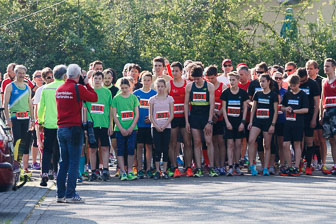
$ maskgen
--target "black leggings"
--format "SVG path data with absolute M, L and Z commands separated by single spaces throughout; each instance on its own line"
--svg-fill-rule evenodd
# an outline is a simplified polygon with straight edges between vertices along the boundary
M 154 147 L 155 145 L 154 157 L 154 161 L 156 162 L 160 162 L 161 158 L 161 154 L 163 153 L 163 162 L 168 162 L 169 158 L 168 154 L 170 139 L 171 128 L 166 128 L 163 132 L 159 132 L 154 128 L 152 128 Z
M 29 127 L 29 119 L 21 120 L 16 119 L 18 118 L 11 118 L 12 126 L 12 130 L 14 142 L 14 147 L 15 147 L 18 140 L 21 139 L 21 141 L 19 145 L 18 150 L 17 162 L 21 163 L 22 157 L 25 154 L 29 154 L 29 151 L 32 138 L 32 135 L 31 131 L 28 131 Z
M 50 129 L 44 128 L 44 144 L 42 162 L 42 173 L 48 173 L 50 168 L 51 160 L 52 157 L 53 159 L 53 169 L 56 173 L 57 172 L 58 168 L 59 157 L 60 157 L 58 141 L 57 140 L 57 129 Z

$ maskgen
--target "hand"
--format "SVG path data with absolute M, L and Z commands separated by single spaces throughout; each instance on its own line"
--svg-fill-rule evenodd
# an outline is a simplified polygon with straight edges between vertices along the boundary
M 211 135 L 212 133 L 212 125 L 208 123 L 207 123 L 203 131 L 204 131 L 205 135 Z
M 314 120 L 315 119 L 311 120 L 310 124 L 310 128 L 314 129 L 316 126 L 316 119 Z
M 148 116 L 145 117 L 145 122 L 146 124 L 150 124 L 152 122 L 150 121 Z
M 37 143 L 39 149 L 42 150 L 43 150 L 44 146 L 40 139 L 39 139 Z
M 186 129 L 187 133 L 191 133 L 190 124 L 188 123 L 186 123 Z
M 161 128 L 157 126 L 155 126 L 156 131 L 158 132 L 162 132 Z
M 292 108 L 290 107 L 286 107 L 285 110 L 286 112 L 291 113 L 293 112 Z
M 276 128 L 272 125 L 271 125 L 268 131 L 270 134 L 273 134 L 275 129 Z
M 133 130 L 133 128 L 131 127 L 127 129 L 127 136 L 130 136 L 132 134 Z
M 114 131 L 113 132 L 113 128 L 111 125 L 108 129 L 108 135 L 111 136 L 113 135 Z
M 238 131 L 240 132 L 244 130 L 244 124 L 242 122 L 239 126 Z
M 85 76 L 84 82 L 86 86 L 87 83 L 88 85 L 89 78 L 88 80 L 88 76 Z M 84 77 L 83 76 L 83 78 L 84 78 Z
M 11 120 L 7 120 L 6 122 L 6 126 L 10 128 L 12 128 L 12 124 Z
M 128 134 L 127 130 L 126 130 L 123 128 L 121 128 L 120 131 L 123 137 L 124 136 L 128 136 Z
M 31 123 L 30 130 L 34 130 L 35 128 L 35 121 L 31 120 Z
M 233 130 L 233 128 L 230 122 L 227 124 L 227 129 L 229 130 Z
M 252 126 L 252 125 L 251 121 L 248 126 L 248 130 L 251 130 Z
M 323 118 L 321 116 L 319 119 L 319 122 L 322 126 L 323 122 Z

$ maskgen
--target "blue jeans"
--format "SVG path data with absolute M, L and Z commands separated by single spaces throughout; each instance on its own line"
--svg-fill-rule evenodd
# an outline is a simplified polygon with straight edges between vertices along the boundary
M 74 197 L 75 193 L 76 183 L 78 177 L 79 171 L 79 164 L 83 142 L 83 131 L 81 127 L 77 126 L 71 127 L 62 127 L 58 129 L 57 134 L 60 150 L 60 160 L 59 165 L 60 165 L 57 178 L 57 194 L 58 198 L 64 198 L 62 197 L 70 198 Z M 67 185 L 65 185 L 66 179 L 68 177 L 67 181 Z

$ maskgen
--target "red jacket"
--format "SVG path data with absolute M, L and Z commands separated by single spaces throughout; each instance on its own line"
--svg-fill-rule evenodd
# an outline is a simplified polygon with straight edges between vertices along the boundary
M 81 110 L 82 106 L 82 101 L 94 102 L 98 101 L 98 97 L 96 93 L 92 87 L 87 83 L 86 88 L 82 85 L 78 84 L 78 88 L 80 100 L 80 102 L 77 101 L 75 86 L 76 82 L 68 78 L 65 83 L 59 87 L 56 91 L 57 116 L 57 123 L 58 127 L 82 126 Z

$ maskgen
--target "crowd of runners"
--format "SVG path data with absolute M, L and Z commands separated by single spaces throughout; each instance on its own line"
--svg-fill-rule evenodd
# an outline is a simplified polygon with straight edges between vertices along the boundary
M 318 171 L 323 173 L 336 175 L 336 79 L 335 75 L 336 61 L 331 58 L 324 59 L 323 70 L 324 78 L 318 75 L 320 66 L 315 60 L 306 61 L 305 67 L 299 67 L 293 62 L 289 62 L 283 67 L 279 65 L 268 66 L 264 61 L 251 68 L 246 63 L 240 63 L 235 66 L 229 58 L 222 61 L 223 74 L 219 74 L 217 65 L 204 66 L 202 62 L 188 60 L 183 63 L 177 62 L 169 63 L 164 57 L 155 57 L 152 71 L 142 71 L 140 66 L 131 62 L 124 66 L 122 77 L 118 79 L 115 71 L 111 68 L 104 69 L 102 61 L 94 61 L 87 72 L 74 63 L 68 66 L 59 65 L 52 69 L 47 67 L 33 73 L 31 81 L 24 65 L 9 64 L 1 88 L 6 125 L 12 128 L 16 159 L 22 163 L 22 175 L 31 175 L 29 169 L 41 170 L 41 186 L 47 186 L 48 180 L 57 179 L 58 195 L 58 203 L 68 198 L 75 202 L 83 201 L 75 191 L 76 182 L 101 180 L 106 181 L 115 176 L 123 181 L 147 178 L 159 179 L 177 178 L 182 176 L 193 177 L 200 177 L 206 174 L 212 177 L 250 174 L 291 176 L 310 175 Z M 326 140 L 329 140 L 334 164 L 329 170 L 326 166 L 327 148 Z M 116 171 L 112 173 L 111 168 L 114 164 L 117 160 Z M 28 165 L 30 149 L 33 163 Z M 257 157 L 260 161 L 261 166 L 257 168 Z M 77 151 L 73 145 L 80 145 Z

